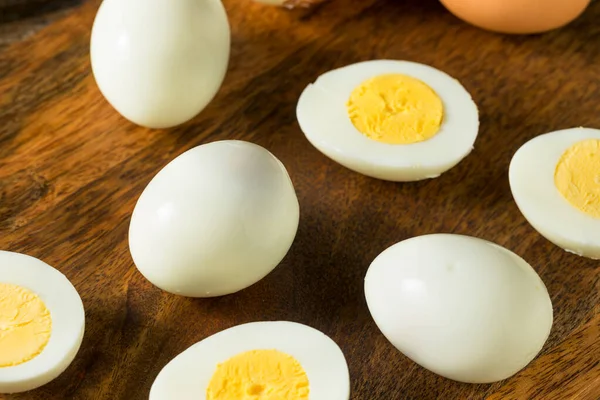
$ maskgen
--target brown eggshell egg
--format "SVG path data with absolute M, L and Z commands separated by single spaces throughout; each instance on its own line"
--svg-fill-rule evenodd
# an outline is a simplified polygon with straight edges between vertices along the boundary
M 580 16 L 589 4 L 591 0 L 441 0 L 447 9 L 459 18 L 478 27 L 488 30 L 502 33 L 523 34 L 539 33 L 562 27 Z

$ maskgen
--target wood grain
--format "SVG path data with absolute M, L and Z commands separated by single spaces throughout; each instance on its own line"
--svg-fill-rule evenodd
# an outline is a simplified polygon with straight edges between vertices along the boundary
M 6 46 L 18 40 L 22 40 L 34 34 L 44 26 L 66 14 L 73 7 L 81 2 L 81 0 L 0 0 L 0 51 Z
M 195 342 L 223 329 L 249 321 L 285 319 L 309 324 L 331 336 L 342 348 L 350 365 L 353 399 L 571 399 L 594 400 L 600 399 L 600 264 L 565 252 L 541 238 L 523 218 L 512 199 L 506 178 L 510 158 L 525 140 L 547 131 L 575 126 L 600 127 L 600 24 L 600 3 L 594 3 L 582 18 L 560 31 L 534 36 L 505 36 L 484 32 L 460 22 L 433 0 L 332 0 L 309 10 L 286 11 L 245 1 L 225 0 L 232 27 L 232 57 L 226 81 L 215 100 L 193 121 L 172 130 L 154 131 L 132 125 L 119 116 L 101 96 L 92 78 L 89 63 L 89 32 L 99 1 L 91 1 L 27 39 L 14 41 L 0 51 L 0 248 L 39 257 L 65 273 L 81 293 L 87 315 L 86 337 L 75 361 L 61 377 L 41 389 L 5 399 L 145 399 L 156 375 L 169 360 Z M 554 304 L 555 320 L 551 335 L 541 354 L 525 369 L 508 380 L 490 385 L 470 385 L 453 382 L 422 369 L 394 349 L 381 335 L 369 315 L 363 295 L 363 276 L 374 257 L 389 245 L 412 236 L 435 232 L 452 232 L 482 237 L 508 247 L 530 262 L 546 283 Z M 264 280 L 240 293 L 215 299 L 189 299 L 167 294 L 152 286 L 136 271 L 128 251 L 127 234 L 130 214 L 138 196 L 154 174 L 178 154 L 201 143 L 234 138 L 256 142 L 273 152 L 288 168 L 301 203 L 301 221 L 296 241 L 280 266 Z M 438 179 L 419 183 L 397 184 L 374 180 L 349 171 L 321 155 L 305 140 L 295 120 L 295 103 L 304 86 L 329 69 L 372 58 L 406 59 L 429 64 L 456 76 L 472 94 L 481 111 L 481 128 L 475 151 L 459 165 Z

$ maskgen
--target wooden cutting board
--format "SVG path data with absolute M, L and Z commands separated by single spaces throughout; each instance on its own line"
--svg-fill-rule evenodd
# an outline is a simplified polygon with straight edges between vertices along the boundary
M 512 154 L 528 139 L 551 130 L 579 126 L 600 127 L 600 4 L 595 2 L 581 19 L 559 31 L 537 36 L 506 36 L 484 32 L 460 22 L 433 0 L 335 0 L 310 11 L 289 11 L 261 6 L 245 0 L 225 0 L 233 32 L 231 62 L 224 86 L 209 107 L 191 122 L 172 130 L 150 130 L 132 125 L 117 114 L 101 96 L 92 77 L 89 62 L 89 33 L 99 1 L 89 1 L 44 29 L 0 49 L 0 248 L 36 256 L 65 273 L 81 294 L 87 313 L 86 335 L 76 360 L 62 376 L 39 390 L 3 398 L 12 399 L 146 399 L 153 380 L 167 362 L 190 345 L 222 329 L 250 321 L 284 319 L 308 324 L 328 334 L 342 347 L 350 366 L 353 399 L 382 400 L 409 399 L 600 399 L 600 263 L 566 253 L 537 234 L 518 211 L 508 187 L 507 170 Z M 378 331 L 367 310 L 363 292 L 363 276 L 374 257 L 391 244 L 418 234 L 452 232 L 485 238 L 513 250 L 532 264 L 548 287 L 554 305 L 555 323 L 543 351 L 527 368 L 508 380 L 490 385 L 461 384 L 434 375 L 403 356 Z M 188 299 L 165 293 L 150 284 L 136 271 L 128 250 L 127 233 L 132 207 L 150 178 L 179 153 L 202 143 L 232 138 L 253 141 L 272 151 L 286 166 L 296 187 L 301 207 L 301 219 L 296 241 L 281 265 L 263 281 L 237 294 L 213 299 Z M 438 179 L 417 183 L 399 184 L 379 181 L 349 171 L 321 155 L 304 138 L 295 119 L 295 104 L 303 88 L 320 74 L 335 67 L 373 58 L 405 59 L 429 64 L 458 78 L 472 94 L 481 111 L 481 128 L 474 152 L 459 165 Z

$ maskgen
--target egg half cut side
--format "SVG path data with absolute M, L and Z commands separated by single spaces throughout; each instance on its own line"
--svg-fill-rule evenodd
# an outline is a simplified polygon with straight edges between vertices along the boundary
M 438 69 L 414 62 L 391 60 L 371 60 L 350 65 L 324 73 L 315 82 L 308 85 L 301 94 L 296 109 L 299 126 L 309 142 L 327 157 L 352 170 L 371 177 L 392 181 L 415 181 L 436 177 L 455 166 L 471 152 L 478 134 L 479 122 L 478 108 L 465 88 L 455 79 Z
M 74 359 L 80 347 L 84 335 L 85 319 L 83 304 L 75 288 L 62 273 L 38 259 L 22 254 L 0 250 L 0 393 L 17 393 L 31 390 L 48 383 L 64 372 Z
M 197 343 L 178 355 L 165 366 L 155 379 L 149 396 L 150 400 L 224 400 L 236 398 L 279 398 L 289 400 L 348 400 L 350 391 L 349 371 L 343 353 L 334 341 L 318 330 L 298 323 L 283 321 L 270 321 L 243 324 L 224 330 Z
M 569 252 L 594 259 L 600 259 L 600 130 L 588 128 L 574 128 L 551 132 L 538 136 L 524 144 L 513 156 L 509 169 L 509 178 L 511 190 L 515 201 L 522 214 L 539 233 L 553 243 Z

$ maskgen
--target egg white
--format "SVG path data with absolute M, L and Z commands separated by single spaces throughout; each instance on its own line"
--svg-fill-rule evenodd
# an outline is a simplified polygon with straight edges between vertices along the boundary
M 456 165 L 471 152 L 478 133 L 479 125 L 478 108 L 467 91 L 456 79 L 432 67 L 408 61 L 382 60 L 374 60 L 354 64 L 327 72 L 305 88 L 300 97 L 297 106 L 297 118 L 301 129 L 311 144 L 328 157 L 351 170 L 375 178 L 392 181 L 413 181 L 436 177 Z M 356 129 L 348 115 L 346 105 L 352 91 L 364 81 L 375 76 L 390 73 L 400 73 L 419 79 L 432 88 L 442 100 L 444 111 L 443 121 L 438 133 L 426 141 L 405 145 L 382 143 L 369 138 Z
M 131 254 L 137 268 L 152 283 L 162 289 L 176 294 L 193 297 L 213 297 L 237 292 L 257 282 L 273 270 L 287 253 L 295 238 L 299 221 L 299 205 L 292 182 L 283 164 L 265 148 L 245 141 L 223 140 L 198 146 L 183 153 L 170 162 L 150 181 L 138 200 L 132 214 L 129 232 L 129 245 Z
M 230 26 L 221 0 L 104 0 L 97 12 L 91 32 L 90 51 L 92 72 L 99 89 L 108 102 L 123 116 L 134 123 L 151 128 L 167 128 L 184 123 L 202 111 L 214 97 L 223 82 L 229 61 L 230 47 Z
M 85 316 L 83 304 L 79 295 L 74 287 L 62 273 L 40 260 L 23 254 L 5 251 L 0 251 L 0 282 L 17 285 L 27 289 L 39 296 L 51 314 L 52 322 L 52 329 L 49 341 L 40 354 L 27 362 L 14 366 L 0 368 L 0 393 L 15 393 L 32 390 L 48 383 L 64 372 L 74 359 L 81 345 L 85 328 Z
M 558 163 L 564 152 L 575 143 L 588 139 L 600 139 L 600 130 L 587 128 L 574 128 L 551 132 L 538 136 L 524 144 L 513 156 L 509 169 L 509 178 L 511 190 L 515 201 L 522 214 L 539 233 L 554 244 L 572 253 L 595 259 L 600 259 L 600 220 L 579 210 L 570 204 L 561 194 L 556 187 L 554 180 L 555 171 Z
M 471 383 L 488 383 L 505 379 L 525 367 L 541 350 L 549 335 L 553 320 L 552 304 L 545 285 L 530 265 L 517 255 L 504 248 L 484 240 L 466 236 L 447 234 L 434 234 L 407 239 L 384 250 L 371 264 L 365 277 L 365 295 L 371 315 L 386 338 L 405 355 L 428 370 L 450 379 Z
M 350 391 L 349 372 L 345 358 L 341 350 L 334 341 L 318 330 L 298 323 L 283 321 L 269 321 L 242 324 L 217 333 L 193 345 L 170 361 L 157 376 L 150 391 L 149 400 L 205 400 L 206 390 L 218 364 L 240 353 L 253 350 L 274 349 L 292 356 L 300 363 L 309 378 L 310 400 L 348 400 Z

